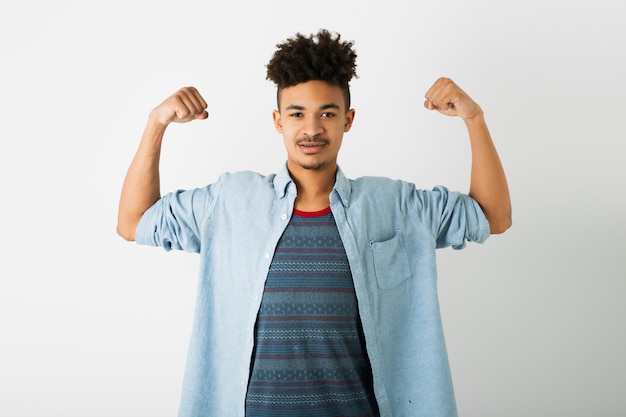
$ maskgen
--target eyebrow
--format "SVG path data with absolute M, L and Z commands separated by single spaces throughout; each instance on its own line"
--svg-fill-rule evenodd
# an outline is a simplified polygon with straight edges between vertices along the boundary
M 340 106 L 334 103 L 328 103 L 319 107 L 319 110 L 324 110 L 333 109 L 340 110 Z M 300 105 L 293 104 L 286 107 L 286 110 L 305 110 L 305 107 Z

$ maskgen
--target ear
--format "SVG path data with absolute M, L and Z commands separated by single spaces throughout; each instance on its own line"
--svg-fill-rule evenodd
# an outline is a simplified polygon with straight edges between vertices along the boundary
M 274 110 L 272 115 L 275 127 L 277 132 L 282 134 L 282 123 L 280 111 L 276 110 Z
M 349 132 L 353 123 L 355 115 L 355 109 L 351 109 L 346 112 L 346 114 L 344 128 L 344 132 Z

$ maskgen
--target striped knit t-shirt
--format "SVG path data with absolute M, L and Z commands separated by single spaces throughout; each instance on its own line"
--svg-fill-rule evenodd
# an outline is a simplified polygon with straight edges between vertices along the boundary
M 374 395 L 371 369 L 365 349 L 365 341 L 359 317 L 356 297 L 348 260 L 331 212 L 328 208 L 322 211 L 310 213 L 296 211 L 279 242 L 269 271 L 255 331 L 255 346 L 246 403 L 246 417 L 375 417 L 379 415 Z

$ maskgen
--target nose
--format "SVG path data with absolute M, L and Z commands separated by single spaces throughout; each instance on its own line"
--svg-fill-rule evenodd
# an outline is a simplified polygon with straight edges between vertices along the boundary
M 319 118 L 315 117 L 308 117 L 305 121 L 303 128 L 303 134 L 309 137 L 314 137 L 321 134 L 323 131 L 323 127 L 321 122 Z

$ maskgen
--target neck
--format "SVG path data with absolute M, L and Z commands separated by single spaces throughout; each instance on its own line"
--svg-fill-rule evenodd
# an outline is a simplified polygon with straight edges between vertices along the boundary
M 326 208 L 330 205 L 330 201 L 329 196 L 334 186 L 336 178 L 337 165 L 330 166 L 315 170 L 311 169 L 305 169 L 299 166 L 295 167 L 291 166 L 288 161 L 288 170 L 297 187 L 297 195 L 294 208 L 301 211 L 309 212 L 322 210 Z

